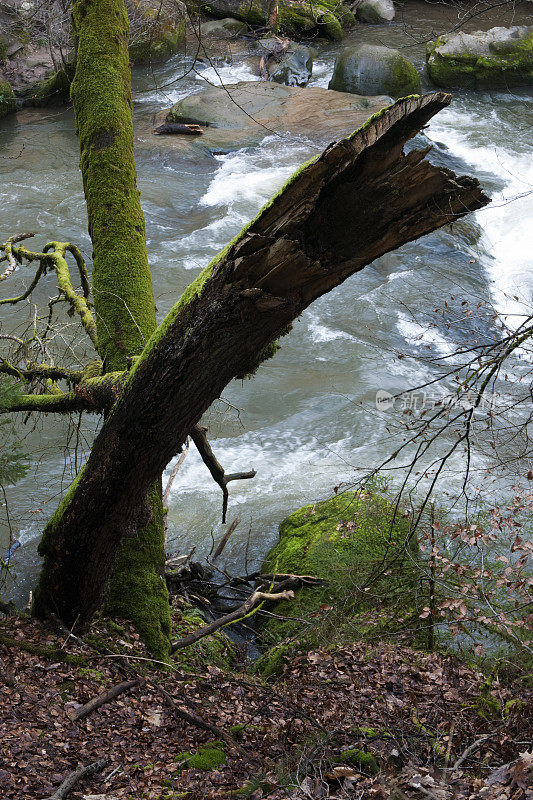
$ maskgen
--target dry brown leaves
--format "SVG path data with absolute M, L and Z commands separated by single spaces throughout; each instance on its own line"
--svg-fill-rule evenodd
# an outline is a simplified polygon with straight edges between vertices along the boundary
M 252 800 L 319 798 L 412 799 L 524 800 L 531 797 L 531 757 L 524 743 L 531 731 L 532 703 L 522 688 L 495 684 L 489 690 L 502 712 L 489 719 L 481 717 L 476 706 L 485 677 L 447 657 L 422 654 L 400 646 L 355 644 L 337 649 L 294 654 L 277 685 L 267 687 L 249 676 L 229 675 L 214 666 L 202 673 L 160 672 L 156 678 L 179 705 L 229 732 L 232 726 L 245 725 L 235 738 L 257 761 L 256 769 L 227 748 L 226 764 L 207 773 L 174 761 L 178 752 L 194 751 L 214 737 L 175 718 L 161 696 L 145 684 L 117 697 L 77 724 L 70 719 L 71 711 L 124 679 L 113 659 L 99 657 L 90 648 L 71 645 L 32 619 L 11 619 L 0 629 L 10 636 L 41 645 L 48 644 L 88 658 L 86 669 L 0 645 L 0 797 L 4 800 L 32 800 L 50 795 L 73 769 L 107 754 L 110 766 L 71 793 L 73 798 L 95 795 L 119 799 L 163 800 L 185 796 L 190 800 L 233 797 L 245 785 Z M 379 775 L 367 775 L 359 766 L 335 761 L 349 747 L 373 753 L 380 763 Z M 121 644 L 126 651 L 145 656 L 137 636 L 132 633 Z M 454 773 L 453 764 L 470 745 L 491 733 Z M 519 699 L 508 712 L 505 703 Z

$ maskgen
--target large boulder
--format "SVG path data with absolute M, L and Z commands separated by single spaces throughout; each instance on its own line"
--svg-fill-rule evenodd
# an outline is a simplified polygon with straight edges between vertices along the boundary
M 335 40 L 341 40 L 343 33 L 343 29 L 353 26 L 356 21 L 351 11 L 338 0 L 280 0 L 277 15 L 277 28 L 279 32 L 290 35 L 319 35 Z M 264 26 L 268 24 L 271 5 L 270 0 L 247 0 L 243 3 L 239 0 L 195 0 L 199 11 L 218 17 L 233 17 L 249 24 Z
M 442 36 L 427 45 L 426 56 L 428 73 L 433 83 L 441 87 L 456 87 L 479 88 L 503 87 L 533 84 L 533 26 L 516 26 L 511 28 L 497 27 L 485 32 L 481 31 L 469 34 L 461 32 Z
M 389 22 L 393 20 L 395 16 L 395 9 L 393 0 L 361 0 L 354 8 L 357 19 L 363 22 L 373 24 L 377 24 Z
M 410 520 L 399 512 L 394 515 L 394 504 L 378 494 L 367 492 L 345 492 L 328 500 L 305 506 L 287 517 L 279 526 L 280 540 L 268 555 L 262 569 L 263 573 L 288 573 L 318 577 L 326 581 L 322 587 L 309 585 L 297 590 L 294 600 L 281 602 L 274 607 L 275 614 L 289 619 L 268 618 L 261 625 L 261 636 L 265 644 L 276 643 L 300 629 L 302 619 L 319 624 L 319 620 L 345 634 L 348 628 L 355 637 L 369 625 L 368 614 L 372 615 L 374 626 L 386 628 L 401 626 L 407 617 L 412 617 L 420 585 L 419 558 L 416 537 L 410 537 Z M 373 575 L 370 592 L 365 592 L 365 583 Z
M 163 122 L 199 122 L 204 129 L 202 136 L 158 136 L 150 138 L 150 147 L 157 145 L 187 153 L 198 152 L 198 148 L 212 152 L 227 152 L 241 148 L 259 145 L 266 136 L 273 132 L 308 137 L 321 146 L 335 139 L 344 137 L 362 125 L 368 117 L 390 103 L 390 97 L 360 97 L 313 87 L 304 89 L 265 81 L 252 81 L 217 87 L 212 87 L 179 101 L 169 112 L 161 112 L 156 118 L 156 124 Z
M 130 39 L 129 50 L 132 63 L 141 64 L 166 61 L 184 46 L 186 37 L 186 10 L 183 3 L 172 0 L 128 0 L 128 16 L 130 23 Z
M 361 95 L 387 94 L 396 98 L 418 93 L 421 85 L 419 76 L 414 66 L 395 49 L 374 45 L 362 44 L 344 49 L 336 60 L 333 75 L 328 88 L 336 91 L 349 92 Z
M 245 34 L 248 30 L 248 25 L 244 22 L 231 17 L 226 18 L 203 21 L 200 26 L 200 37 L 214 37 L 226 39 Z

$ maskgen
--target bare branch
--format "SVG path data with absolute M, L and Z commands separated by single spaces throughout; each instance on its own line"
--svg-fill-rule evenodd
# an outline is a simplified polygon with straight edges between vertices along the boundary
M 222 627 L 231 624 L 248 616 L 259 608 L 262 603 L 267 602 L 278 602 L 282 600 L 289 600 L 294 598 L 294 591 L 285 591 L 270 593 L 256 590 L 239 608 L 194 631 L 181 639 L 173 642 L 171 652 L 173 653 L 180 649 L 188 647 L 200 639 L 206 637 Z
M 222 466 L 216 458 L 212 450 L 206 435 L 207 428 L 197 425 L 191 431 L 190 435 L 213 479 L 222 489 L 223 497 L 222 522 L 225 523 L 229 496 L 227 485 L 230 481 L 248 479 L 255 477 L 257 471 L 253 470 L 226 475 Z

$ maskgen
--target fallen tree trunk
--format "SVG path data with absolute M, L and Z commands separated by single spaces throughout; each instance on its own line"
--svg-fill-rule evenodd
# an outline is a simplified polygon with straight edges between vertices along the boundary
M 180 451 L 190 431 L 232 378 L 255 369 L 271 342 L 287 331 L 294 319 L 313 301 L 380 256 L 487 204 L 478 182 L 433 165 L 425 159 L 428 150 L 403 153 L 403 145 L 451 100 L 448 94 L 436 93 L 422 97 L 406 98 L 383 110 L 347 139 L 330 145 L 322 155 L 305 165 L 225 250 L 193 282 L 150 340 L 132 370 L 123 391 L 95 441 L 89 460 L 45 530 L 39 550 L 45 559 L 35 597 L 34 611 L 41 615 L 51 608 L 70 626 L 82 630 L 102 603 L 118 546 L 150 512 L 143 498 L 173 456 Z

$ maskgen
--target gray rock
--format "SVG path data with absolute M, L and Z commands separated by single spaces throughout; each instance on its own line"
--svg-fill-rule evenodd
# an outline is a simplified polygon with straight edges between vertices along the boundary
M 291 43 L 286 53 L 279 62 L 274 59 L 270 60 L 267 66 L 268 73 L 272 81 L 291 86 L 306 86 L 311 77 L 315 51 L 307 46 Z
M 231 38 L 246 33 L 248 29 L 248 25 L 244 22 L 230 17 L 227 18 L 211 20 L 202 23 L 200 27 L 201 36 L 216 36 L 222 38 Z
M 361 21 L 372 24 L 378 24 L 393 21 L 395 14 L 395 8 L 392 0 L 363 0 L 354 7 L 355 16 Z
M 321 146 L 348 135 L 363 124 L 367 118 L 391 102 L 389 96 L 361 97 L 351 94 L 334 92 L 320 88 L 301 88 L 264 81 L 230 84 L 224 88 L 212 87 L 179 101 L 169 112 L 162 112 L 156 116 L 155 125 L 167 120 L 174 122 L 199 122 L 204 129 L 204 135 L 192 137 L 168 136 L 153 136 L 138 126 L 139 143 L 152 148 L 158 146 L 192 156 L 207 152 L 227 152 L 241 148 L 259 145 L 266 136 L 272 133 L 306 136 Z
M 427 44 L 426 57 L 429 77 L 437 86 L 479 88 L 502 87 L 521 85 L 533 85 L 533 26 L 515 26 L 510 28 L 496 27 L 486 31 L 480 31 L 469 34 L 463 32 L 442 36 Z
M 420 78 L 414 66 L 401 55 L 397 50 L 385 47 L 363 44 L 342 51 L 335 63 L 334 72 L 328 88 L 338 91 L 351 92 L 361 95 L 389 94 L 393 97 L 401 97 L 420 92 Z

